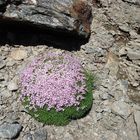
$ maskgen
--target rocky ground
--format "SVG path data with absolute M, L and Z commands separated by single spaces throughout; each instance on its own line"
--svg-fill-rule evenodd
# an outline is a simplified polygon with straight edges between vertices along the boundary
M 80 51 L 73 51 L 74 54 L 81 58 L 83 65 L 87 68 L 93 71 L 96 76 L 96 81 L 94 89 L 94 101 L 93 106 L 89 114 L 85 117 L 81 119 L 72 121 L 69 125 L 61 127 L 43 125 L 43 124 L 37 122 L 26 113 L 18 98 L 17 94 L 19 90 L 18 80 L 19 78 L 19 73 L 32 58 L 41 52 L 46 52 L 51 49 L 55 51 L 60 51 L 60 49 L 56 49 L 45 45 L 31 46 L 13 45 L 15 46 L 5 45 L 0 47 L 0 124 L 0 139 L 2 140 L 5 138 L 21 140 L 86 140 L 140 140 L 140 4 L 139 0 L 100 0 L 98 1 L 94 0 L 89 2 L 93 8 L 93 21 L 91 27 L 92 33 L 89 42 L 81 47 Z

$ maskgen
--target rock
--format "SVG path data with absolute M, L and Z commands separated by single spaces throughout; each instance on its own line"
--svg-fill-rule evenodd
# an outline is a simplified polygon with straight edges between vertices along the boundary
M 92 16 L 91 12 L 91 8 L 87 3 L 86 1 L 78 0 L 79 1 L 69 0 L 42 0 L 34 0 L 23 2 L 25 1 L 19 0 L 18 4 L 16 4 L 18 0 L 11 0 L 13 1 L 8 1 L 7 4 L 6 10 L 7 11 L 3 12 L 3 17 L 1 18 L 4 23 L 6 19 L 7 19 L 11 21 L 15 21 L 20 22 L 27 25 L 27 24 L 41 28 L 44 30 L 56 32 L 64 32 L 70 34 L 77 34 L 84 37 L 88 37 L 90 33 L 90 24 Z
M 133 115 L 130 115 L 127 119 L 126 121 L 125 119 L 125 124 L 123 125 L 122 126 L 123 122 L 120 124 L 118 124 L 122 127 L 117 131 L 119 132 L 119 136 L 121 136 L 117 139 L 126 140 L 139 140 L 137 131 L 136 124 L 135 124 Z
M 16 59 L 15 62 L 12 58 L 8 58 L 7 61 L 6 66 L 10 66 L 10 67 L 14 65 L 15 63 L 16 65 Z
M 19 118 L 17 112 L 13 111 L 14 112 L 8 112 L 6 115 L 5 121 L 9 123 L 13 123 L 17 122 L 17 121 Z
M 104 28 L 102 27 L 98 27 L 94 29 L 95 34 L 92 40 L 92 46 L 93 44 L 94 48 L 98 48 L 107 49 L 111 47 L 114 41 L 114 40 L 113 36 Z M 101 49 L 98 49 L 98 51 L 101 51 Z M 101 54 L 103 52 L 102 50 Z M 94 26 L 93 24 L 92 26 Z
M 117 75 L 119 68 L 119 62 L 118 58 L 114 53 L 110 52 L 109 52 L 108 56 L 108 60 L 107 63 L 105 67 L 109 69 L 110 71 L 110 75 L 114 75 L 113 76 Z
M 113 132 L 109 131 L 105 131 L 103 135 L 102 133 L 99 140 L 118 140 L 118 138 L 117 134 L 116 134 Z
M 100 119 L 102 119 L 103 115 L 102 113 L 97 113 L 96 116 L 98 122 Z
M 125 2 L 132 3 L 130 4 L 140 5 L 140 1 L 138 0 L 122 0 Z
M 18 86 L 16 82 L 12 81 L 10 83 L 9 81 L 7 88 L 9 89 L 7 90 L 14 91 L 18 89 Z
M 3 101 L 1 95 L 0 98 L 0 105 L 3 105 Z
M 130 29 L 127 24 L 124 24 L 119 26 L 120 30 L 121 30 L 125 32 L 129 32 L 130 30 Z
M 140 51 L 134 52 L 133 50 L 129 50 L 127 54 L 127 56 L 128 56 L 130 60 L 140 60 Z
M 105 110 L 103 109 L 102 109 L 99 105 L 96 109 L 97 114 L 98 113 L 101 113 Z
M 23 49 L 16 49 L 12 50 L 12 51 L 10 55 L 11 58 L 15 60 L 21 60 L 26 58 L 27 56 L 27 51 Z
M 131 89 L 128 93 L 129 98 L 135 102 L 140 104 L 140 91 L 135 89 Z
M 23 127 L 19 124 L 15 124 L 5 123 L 1 125 L 0 128 L 0 138 L 7 139 L 5 138 L 10 139 L 15 138 L 20 132 L 22 128 Z
M 0 92 L 0 96 L 1 94 L 2 96 L 7 98 L 11 96 L 12 94 L 11 95 L 10 91 L 6 90 L 4 90 Z
M 2 60 L 0 60 L 0 69 L 3 69 L 6 65 L 4 61 Z
M 132 30 L 129 32 L 132 39 L 137 39 L 138 37 L 138 35 L 135 30 Z
M 27 134 L 23 137 L 23 140 L 33 140 L 32 135 L 29 133 Z
M 99 91 L 95 91 L 94 94 L 94 98 L 95 100 L 99 100 L 100 98 L 100 92 Z
M 5 79 L 4 80 L 4 76 L 1 72 L 0 75 L 0 81 L 4 81 Z
M 92 45 L 93 46 L 82 46 L 82 49 L 85 50 L 86 53 L 89 54 L 96 54 L 96 56 L 101 57 L 105 55 L 106 54 L 105 50 L 101 49 L 103 48 L 96 47 Z
M 122 118 L 127 119 L 127 118 L 131 113 L 130 106 L 124 102 L 122 101 L 117 101 L 113 103 L 111 107 L 112 112 L 117 115 L 121 116 Z
M 140 106 L 138 104 L 134 104 L 133 107 L 134 109 L 140 111 Z
M 121 80 L 120 83 L 120 88 L 124 94 L 127 93 L 128 89 L 128 80 Z
M 117 1 L 113 0 L 113 1 L 110 5 L 108 9 L 107 16 L 108 14 L 108 18 L 109 16 L 111 20 L 112 19 L 115 23 L 115 24 L 122 25 L 128 23 L 126 24 L 130 25 L 131 29 L 135 29 L 137 26 L 137 28 L 139 27 L 140 19 L 140 10 L 139 6 L 136 6 L 132 5 L 132 2 L 133 0 L 125 0 L 121 1 L 123 0 Z M 137 1 L 137 3 L 140 3 L 140 1 L 138 0 L 135 0 L 135 4 L 136 2 Z M 127 1 L 131 2 L 129 5 L 127 2 L 124 2 L 122 1 Z M 135 16 L 133 15 L 135 12 Z
M 138 135 L 140 136 L 140 111 L 134 111 L 134 118 L 137 128 Z
M 120 56 L 124 56 L 128 54 L 127 53 L 126 47 L 125 49 L 124 47 L 120 49 L 119 54 Z
M 67 131 L 64 136 L 64 139 L 67 140 L 65 139 L 70 140 L 74 140 L 73 136 L 69 133 Z
M 104 94 L 100 94 L 100 98 L 103 100 L 107 100 L 109 97 L 108 93 L 102 93 Z
M 42 129 L 38 129 L 40 130 L 36 130 L 33 135 L 33 140 L 47 140 L 47 131 Z
M 140 66 L 139 62 L 140 58 L 139 52 L 140 54 L 140 48 L 139 50 L 140 46 L 139 43 L 138 43 L 135 41 L 130 41 L 132 42 L 128 42 L 130 43 L 126 45 L 125 50 L 126 51 L 124 55 L 124 52 L 121 58 L 121 60 L 119 64 L 119 73 L 122 78 L 122 79 L 126 79 L 127 77 L 128 81 L 129 89 L 136 90 L 135 89 L 139 92 L 138 88 L 140 84 Z M 134 90 L 134 94 L 133 93 L 133 92 L 127 93 L 131 95 L 132 95 L 132 99 L 133 98 L 133 94 L 134 96 L 135 92 Z M 137 95 L 137 92 L 136 93 Z

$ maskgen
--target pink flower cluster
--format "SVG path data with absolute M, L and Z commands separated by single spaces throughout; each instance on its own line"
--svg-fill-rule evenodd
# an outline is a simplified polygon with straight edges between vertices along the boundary
M 45 106 L 49 111 L 51 108 L 55 108 L 58 111 L 63 111 L 66 107 L 77 106 L 79 105 L 82 99 L 84 99 L 85 89 L 86 91 L 85 84 L 85 77 L 83 71 L 84 71 L 82 66 L 79 60 L 71 54 L 67 52 L 60 53 L 56 52 L 47 52 L 49 53 L 45 54 L 39 56 L 35 59 L 24 69 L 20 75 L 21 91 L 21 95 L 20 97 L 22 101 L 26 97 L 28 97 L 30 101 L 30 105 L 34 107 L 39 107 L 41 108 Z

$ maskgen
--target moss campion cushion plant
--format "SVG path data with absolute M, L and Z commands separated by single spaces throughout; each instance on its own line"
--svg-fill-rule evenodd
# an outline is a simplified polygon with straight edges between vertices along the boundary
M 22 72 L 20 76 L 21 89 L 21 93 L 20 98 L 23 103 L 28 110 L 31 115 L 40 121 L 44 123 L 50 124 L 63 125 L 67 124 L 72 118 L 78 118 L 82 116 L 91 108 L 92 102 L 92 86 L 89 84 L 93 84 L 91 79 L 90 83 L 89 81 L 92 76 L 85 72 L 84 68 L 82 67 L 81 63 L 75 56 L 70 53 L 66 52 L 50 52 L 40 55 L 31 62 Z

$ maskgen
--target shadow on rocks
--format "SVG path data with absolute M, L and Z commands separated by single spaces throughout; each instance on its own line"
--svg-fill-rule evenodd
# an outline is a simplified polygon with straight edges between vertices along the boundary
M 31 46 L 42 45 L 53 46 L 53 47 L 62 49 L 70 51 L 75 51 L 80 50 L 80 46 L 86 43 L 87 43 L 89 38 L 85 39 L 84 37 L 79 37 L 74 33 L 69 33 L 66 31 L 63 32 L 56 29 L 48 29 L 41 27 L 39 28 L 35 26 L 30 25 L 26 23 L 22 23 L 22 25 L 19 21 L 18 23 L 11 22 L 0 22 L 0 45 L 3 45 L 8 44 L 12 46 L 17 45 Z

